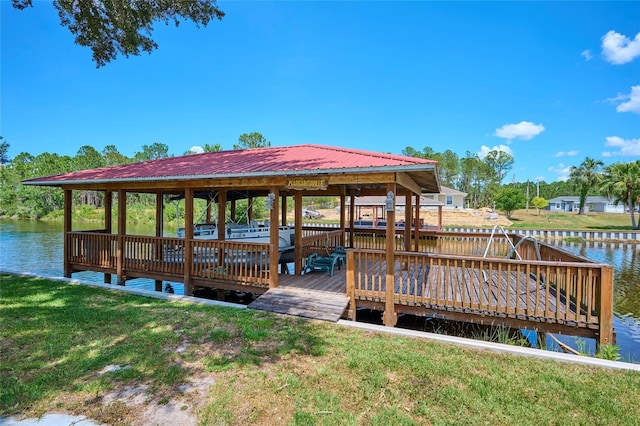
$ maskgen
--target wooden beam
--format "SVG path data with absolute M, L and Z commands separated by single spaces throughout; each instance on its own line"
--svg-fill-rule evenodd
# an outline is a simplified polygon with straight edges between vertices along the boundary
M 414 252 L 418 252 L 420 248 L 419 247 L 420 224 L 420 195 L 416 194 L 415 197 L 415 207 L 414 232 Z
M 302 191 L 296 191 L 294 196 L 295 198 L 294 204 L 295 214 L 295 225 L 294 236 L 295 240 L 294 265 L 295 275 L 302 275 L 302 244 L 303 239 L 302 230 Z
M 218 193 L 218 221 L 217 225 L 218 229 L 218 240 L 226 240 L 226 212 L 227 194 L 227 190 L 220 190 Z
M 405 193 L 405 203 L 404 230 L 403 234 L 404 238 L 404 251 L 411 251 L 411 238 L 413 210 L 412 205 L 412 195 L 409 193 Z
M 613 288 L 614 270 L 612 266 L 608 265 L 602 267 L 600 288 L 599 291 L 599 325 L 598 346 L 609 344 L 615 344 L 615 337 L 613 323 Z
M 403 172 L 397 172 L 396 175 L 396 180 L 397 184 L 409 190 L 415 194 L 422 194 L 422 187 L 416 183 L 414 179 L 407 174 Z
M 163 195 L 162 191 L 156 192 L 155 215 L 155 233 L 156 237 L 163 237 Z M 161 262 L 163 259 L 163 253 L 161 244 L 156 246 L 155 259 Z M 162 280 L 155 280 L 155 291 L 162 291 Z
M 105 233 L 110 234 L 112 233 L 112 213 L 113 195 L 112 191 L 104 191 L 104 212 L 105 217 L 104 222 L 104 227 Z M 104 272 L 103 281 L 106 284 L 111 284 L 111 273 Z M 110 247 L 106 247 L 102 249 L 110 253 Z
M 117 220 L 118 234 L 118 246 L 116 255 L 117 285 L 124 285 L 126 278 L 124 275 L 124 237 L 126 234 L 126 204 L 127 192 L 123 189 L 118 191 L 118 216 Z
M 395 311 L 395 300 L 394 296 L 395 278 L 395 258 L 394 254 L 395 248 L 395 198 L 392 207 L 394 207 L 387 210 L 386 221 L 386 254 L 385 309 L 383 317 L 384 326 L 395 326 L 397 322 L 397 314 Z M 396 184 L 387 184 L 387 194 L 392 193 L 395 197 Z
M 346 210 L 345 212 L 346 204 L 345 200 L 346 196 L 346 187 L 342 186 L 342 193 L 340 196 L 340 219 L 339 217 L 340 223 L 340 229 L 342 230 L 341 245 L 345 246 L 345 239 L 346 217 Z
M 352 188 L 350 191 L 349 220 L 349 228 L 351 231 L 349 235 L 349 247 L 353 247 L 354 243 L 354 231 L 353 233 L 355 222 L 355 189 Z
M 72 231 L 72 190 L 64 190 L 64 206 L 63 231 L 64 235 L 63 248 L 63 266 L 64 276 L 71 279 L 72 271 L 70 266 L 71 248 L 68 234 Z
M 283 194 L 281 198 L 282 202 L 281 215 L 281 225 L 284 226 L 287 224 L 287 198 L 286 194 Z
M 270 242 L 271 246 L 270 267 L 270 282 L 269 287 L 274 288 L 278 287 L 279 281 L 278 267 L 279 253 L 279 225 L 278 227 L 279 219 L 279 187 L 272 187 L 271 191 L 275 196 L 273 203 L 273 207 L 270 213 Z
M 193 247 L 192 242 L 194 235 L 193 231 L 194 223 L 194 219 L 193 217 L 194 213 L 193 198 L 194 192 L 192 188 L 185 188 L 185 223 L 184 260 L 184 296 L 192 296 L 193 292 L 191 278 L 191 273 L 193 265 Z

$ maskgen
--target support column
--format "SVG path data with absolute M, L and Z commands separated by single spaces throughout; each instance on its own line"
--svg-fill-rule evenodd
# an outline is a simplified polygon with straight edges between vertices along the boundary
M 64 235 L 63 248 L 63 266 L 64 276 L 71 279 L 72 273 L 70 264 L 71 250 L 69 233 L 72 232 L 72 190 L 66 189 L 64 191 L 64 208 L 63 231 Z
M 124 260 L 125 244 L 124 237 L 126 234 L 126 191 L 121 188 L 118 192 L 118 216 L 117 220 L 118 234 L 118 246 L 116 255 L 117 257 L 116 261 L 117 279 L 117 285 L 125 285 L 126 277 L 124 273 Z
M 414 234 L 414 251 L 417 252 L 420 250 L 419 243 L 419 239 L 421 226 L 420 219 L 420 210 L 421 204 L 420 195 L 416 193 L 415 198 L 415 211 Z
M 392 203 L 392 208 L 387 209 L 386 222 L 386 257 L 385 304 L 385 309 L 383 317 L 384 326 L 395 326 L 397 322 L 397 314 L 395 311 L 394 294 L 395 286 L 395 258 L 394 254 L 395 248 L 395 198 Z M 396 189 L 395 183 L 387 184 L 387 195 L 394 194 L 395 197 Z
M 346 196 L 346 187 L 342 186 L 341 188 L 340 201 L 340 228 L 341 230 L 340 245 L 345 246 L 345 238 L 346 216 L 346 212 L 345 210 L 346 204 L 345 200 Z
M 303 256 L 302 249 L 303 251 L 302 243 L 303 245 L 302 224 L 302 191 L 295 191 L 294 200 L 295 220 L 294 218 L 295 225 L 294 235 L 295 241 L 295 250 L 294 254 L 295 260 L 294 272 L 296 276 L 302 275 L 302 264 Z
M 350 222 L 349 227 L 350 231 L 349 240 L 349 247 L 354 248 L 354 237 L 355 215 L 355 189 L 350 189 L 350 201 L 349 212 Z
M 161 190 L 156 192 L 155 219 L 155 236 L 159 238 L 163 236 L 163 194 Z M 161 262 L 163 261 L 164 249 L 164 245 L 158 241 L 155 245 L 155 259 Z M 162 292 L 162 280 L 155 280 L 155 291 Z
M 403 232 L 404 240 L 404 251 L 411 251 L 411 239 L 413 209 L 412 206 L 412 196 L 411 192 L 407 192 L 405 196 L 405 201 L 404 234 Z
M 236 222 L 237 218 L 236 217 L 236 200 L 232 200 L 230 203 L 230 217 L 231 221 Z
M 218 214 L 217 223 L 218 237 L 218 241 L 222 241 L 226 240 L 226 210 L 227 194 L 226 190 L 220 190 L 218 193 Z M 224 267 L 224 250 L 218 250 L 218 256 L 217 263 L 220 268 Z
M 273 203 L 272 209 L 270 212 L 270 242 L 271 246 L 270 267 L 270 282 L 269 287 L 274 288 L 278 287 L 279 281 L 278 267 L 279 253 L 279 228 L 278 224 L 279 218 L 279 188 L 272 186 L 271 191 L 275 196 Z
M 281 198 L 282 200 L 281 223 L 282 227 L 287 225 L 287 197 L 285 193 Z
M 442 205 L 438 205 L 438 224 L 437 229 L 439 233 L 442 229 L 443 215 L 443 207 Z
M 598 297 L 599 295 L 599 332 L 596 351 L 603 345 L 610 344 L 615 344 L 615 335 L 613 325 L 613 288 L 614 270 L 612 266 L 607 265 L 602 267 L 601 272 L 601 279 Z
M 112 234 L 112 212 L 113 196 L 113 192 L 109 190 L 106 190 L 104 196 L 104 217 L 105 215 L 104 224 L 104 230 L 106 234 Z M 111 283 L 111 273 L 104 273 L 104 283 L 109 284 Z M 111 254 L 111 247 L 110 246 L 102 248 L 107 254 L 102 258 L 110 258 Z
M 193 215 L 193 203 L 194 193 L 193 188 L 185 188 L 185 226 L 184 257 L 183 255 L 184 263 L 184 296 L 191 296 L 193 292 L 191 280 L 191 272 L 193 264 L 193 226 L 194 222 Z

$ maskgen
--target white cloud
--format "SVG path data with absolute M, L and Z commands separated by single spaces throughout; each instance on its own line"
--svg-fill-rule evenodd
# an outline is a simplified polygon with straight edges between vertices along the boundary
M 606 151 L 601 154 L 605 157 L 620 156 L 630 157 L 628 156 L 636 156 L 640 157 L 640 139 L 632 139 L 626 140 L 621 138 L 617 136 L 611 136 L 606 138 L 605 146 L 614 148 L 618 149 L 614 151 Z
M 583 56 L 587 62 L 593 59 L 593 57 L 591 51 L 588 49 L 581 52 L 581 56 Z
M 484 159 L 490 151 L 501 151 L 513 156 L 513 153 L 509 146 L 503 145 L 495 146 L 492 148 L 487 147 L 489 146 L 482 145 L 482 146 L 480 150 L 477 154 L 480 159 Z
M 637 34 L 633 40 L 612 30 L 602 37 L 602 54 L 608 62 L 619 65 L 630 62 L 637 57 L 640 56 L 640 33 Z
M 562 163 L 560 163 L 556 166 L 552 166 L 548 168 L 548 170 L 554 173 L 556 173 L 557 176 L 557 180 L 562 181 L 566 181 L 569 179 L 569 175 L 571 170 L 571 166 L 566 166 Z
M 200 146 L 193 146 L 188 150 L 191 152 L 197 154 L 204 153 L 204 149 Z
M 632 91 L 628 94 L 619 95 L 614 98 L 607 99 L 612 102 L 617 102 L 621 101 L 621 103 L 617 105 L 616 110 L 619 112 L 632 112 L 640 114 L 640 85 L 630 87 Z
M 536 124 L 526 121 L 521 121 L 520 123 L 514 124 L 507 124 L 497 129 L 494 135 L 506 139 L 510 141 L 514 139 L 529 140 L 544 131 L 545 127 L 541 124 Z
M 554 157 L 573 156 L 577 155 L 580 152 L 576 150 L 574 150 L 570 151 L 564 152 L 566 151 L 560 151 L 553 155 Z

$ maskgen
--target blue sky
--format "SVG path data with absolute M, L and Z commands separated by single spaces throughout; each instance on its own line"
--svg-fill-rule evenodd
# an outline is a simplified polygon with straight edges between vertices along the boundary
M 504 182 L 542 179 L 548 182 L 565 179 L 570 166 L 577 165 L 588 156 L 602 159 L 606 164 L 640 159 L 640 2 L 293 2 L 219 2 L 227 17 L 199 29 L 187 22 L 177 28 L 158 23 L 153 34 L 160 49 L 137 57 L 121 58 L 97 70 L 89 49 L 74 45 L 73 37 L 60 23 L 50 1 L 34 1 L 35 7 L 22 11 L 14 10 L 8 0 L 1 0 L 1 90 L 0 133 L 10 144 L 11 158 L 23 151 L 36 155 L 46 151 L 73 156 L 83 144 L 101 150 L 112 143 L 128 157 L 154 141 L 168 144 L 171 154 L 180 155 L 194 146 L 219 143 L 230 150 L 240 134 L 259 131 L 276 146 L 310 143 L 395 153 L 409 146 L 421 151 L 426 146 L 440 152 L 450 148 L 460 156 L 501 148 L 514 156 L 516 163 Z

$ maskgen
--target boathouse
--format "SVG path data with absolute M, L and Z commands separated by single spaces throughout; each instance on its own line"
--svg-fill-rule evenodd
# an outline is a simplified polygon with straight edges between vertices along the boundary
M 122 286 L 130 279 L 149 278 L 156 281 L 156 290 L 162 290 L 162 281 L 183 282 L 186 296 L 199 289 L 233 290 L 261 294 L 250 307 L 326 319 L 355 318 L 358 307 L 382 311 L 384 325 L 394 326 L 401 313 L 595 338 L 599 344 L 616 342 L 613 327 L 613 268 L 532 239 L 500 230 L 490 233 L 448 232 L 420 227 L 420 196 L 440 193 L 438 167 L 435 161 L 374 152 L 308 144 L 292 146 L 213 152 L 73 172 L 27 180 L 23 184 L 60 187 L 64 192 L 64 275 L 70 277 L 76 272 L 88 270 L 104 273 L 105 282 L 111 283 L 113 274 Z M 262 197 L 269 201 L 269 242 L 227 240 L 227 224 L 235 215 L 235 201 Z M 73 192 L 90 190 L 104 193 L 105 225 L 92 231 L 77 231 L 72 228 Z M 134 194 L 152 194 L 156 201 L 155 236 L 132 235 L 127 230 L 127 199 Z M 330 196 L 340 198 L 340 220 L 336 228 L 304 225 L 302 196 Z M 217 203 L 217 239 L 194 238 L 194 199 L 204 197 Z M 356 198 L 365 196 L 384 197 L 385 226 L 368 229 L 355 225 Z M 164 236 L 163 199 L 184 199 L 184 236 Z M 294 217 L 292 250 L 284 254 L 279 245 L 279 231 L 286 226 L 289 203 L 293 203 Z M 402 199 L 404 217 L 396 219 L 396 205 Z M 283 264 L 294 263 L 292 274 Z M 399 219 L 407 226 L 395 226 Z M 115 230 L 111 224 L 116 213 Z M 209 209 L 206 221 L 211 221 Z

